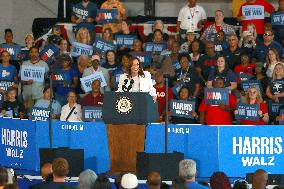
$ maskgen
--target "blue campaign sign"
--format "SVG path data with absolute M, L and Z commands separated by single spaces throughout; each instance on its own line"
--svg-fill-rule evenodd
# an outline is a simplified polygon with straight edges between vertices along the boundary
M 94 106 L 83 106 L 82 111 L 82 120 L 88 122 L 100 122 L 104 121 L 102 119 L 102 107 Z
M 122 47 L 131 48 L 133 44 L 133 42 L 136 38 L 137 40 L 137 36 L 131 35 L 115 35 L 115 40 L 118 47 Z
M 149 67 L 151 65 L 152 61 L 152 56 L 148 53 L 131 53 L 132 58 L 133 57 L 137 57 L 140 61 L 142 63 L 143 67 Z
M 114 23 L 117 23 L 118 9 L 99 9 L 98 12 L 97 16 L 99 19 L 98 24 Z
M 238 112 L 235 116 L 236 119 L 239 120 L 248 120 L 255 121 L 259 120 L 259 116 L 258 112 L 260 108 L 258 104 L 244 104 L 238 103 L 236 109 Z
M 269 114 L 272 116 L 278 116 L 280 112 L 280 108 L 281 104 L 277 103 L 272 102 L 274 101 L 269 100 L 268 102 L 269 106 Z
M 83 54 L 90 56 L 92 56 L 93 52 L 93 47 L 90 45 L 82 44 L 84 43 L 73 42 L 72 45 L 73 47 L 71 51 L 71 56 L 73 57 L 77 57 Z
M 195 111 L 195 102 L 193 101 L 174 100 L 173 99 L 170 103 L 170 110 L 172 114 L 172 116 L 181 117 L 189 118 L 193 118 L 193 114 L 192 116 L 193 111 Z
M 254 76 L 252 74 L 240 73 L 239 75 L 240 81 L 245 81 L 249 80 Z
M 48 108 L 34 107 L 33 107 L 30 112 L 30 120 L 37 121 L 48 121 L 49 119 L 50 114 L 50 110 Z
M 94 49 L 99 52 L 103 53 L 107 51 L 108 50 L 116 50 L 117 46 L 114 44 L 104 40 L 101 38 L 96 38 L 96 39 L 93 46 L 94 46 Z
M 259 92 L 263 92 L 262 86 L 261 85 L 259 81 L 260 80 L 245 80 L 247 81 L 242 81 L 241 84 L 243 90 L 246 91 L 247 91 L 247 89 L 253 86 L 255 86 L 261 91 Z
M 0 118 L 1 137 L 0 150 L 0 164 L 7 167 L 10 167 L 19 169 L 36 170 L 37 168 L 36 162 L 40 160 L 34 155 L 37 154 L 36 147 L 35 136 L 36 138 L 36 123 L 32 121 L 6 118 Z
M 144 51 L 150 53 L 155 54 L 159 54 L 164 50 L 167 48 L 167 44 L 165 43 L 158 43 L 149 42 L 145 43 L 144 47 Z
M 17 44 L 0 44 L 0 52 L 2 52 L 4 50 L 8 51 L 10 53 L 11 59 L 12 60 L 18 60 L 17 54 L 18 55 L 22 54 L 21 53 L 21 46 Z
M 271 24 L 274 25 L 280 26 L 284 26 L 284 16 L 283 12 L 275 12 L 277 13 L 273 13 L 271 17 Z
M 58 56 L 60 52 L 59 48 L 58 48 L 52 43 L 49 44 L 45 47 L 44 48 L 40 53 L 40 56 L 41 60 L 45 61 L 48 65 L 51 65 L 53 62 L 56 56 Z
M 270 129 L 271 126 L 236 126 L 232 127 L 219 127 L 219 152 L 220 170 L 226 173 L 228 177 L 245 177 L 247 173 L 251 173 L 258 169 L 263 169 L 272 174 L 279 174 L 283 173 L 284 160 L 283 151 L 284 143 L 283 145 L 284 139 L 283 137 L 284 129 L 282 126 L 273 126 L 273 129 Z
M 222 104 L 224 105 L 228 105 L 229 103 L 229 89 L 225 88 L 205 88 L 204 91 L 205 100 L 205 104 L 218 105 Z
M 16 83 L 13 81 L 6 81 L 2 80 L 1 82 L 0 80 L 0 89 L 1 89 L 6 92 L 7 91 L 9 87 L 11 87 Z
M 172 64 L 176 71 L 177 70 L 181 68 L 181 66 L 178 60 L 177 60 L 173 62 L 172 63 Z

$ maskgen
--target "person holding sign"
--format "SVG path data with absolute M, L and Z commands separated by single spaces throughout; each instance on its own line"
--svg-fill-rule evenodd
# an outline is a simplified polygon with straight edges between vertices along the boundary
M 92 44 L 91 43 L 91 36 L 87 28 L 83 27 L 82 27 L 77 31 L 76 36 L 76 42 L 88 45 Z
M 82 100 L 81 105 L 84 106 L 103 106 L 103 103 L 104 95 L 100 92 L 101 84 L 100 80 L 94 80 L 92 83 L 92 89 L 91 93 L 87 94 Z
M 0 64 L 0 82 L 3 81 L 10 81 L 15 82 L 14 87 L 17 87 L 16 82 L 17 84 L 18 78 L 18 74 L 15 66 L 11 65 L 10 62 L 10 53 L 8 51 L 4 50 L 1 54 L 2 64 Z
M 157 95 L 156 90 L 153 85 L 152 79 L 150 73 L 146 71 L 143 71 L 142 64 L 141 64 L 139 59 L 135 57 L 130 60 L 129 70 L 128 68 L 128 73 L 127 73 L 120 75 L 119 81 L 118 88 L 117 92 L 146 92 L 150 94 L 153 98 L 153 99 L 156 103 Z
M 74 91 L 70 91 L 67 96 L 67 101 L 68 103 L 62 107 L 61 112 L 60 120 L 63 121 L 74 122 L 78 121 L 82 121 L 82 116 L 81 105 L 76 103 L 77 97 L 76 98 L 76 93 Z
M 261 94 L 257 87 L 253 86 L 249 88 L 246 94 L 246 100 L 245 104 L 258 104 L 259 106 L 259 110 L 257 113 L 259 117 L 260 118 L 256 121 L 246 120 L 240 120 L 240 123 L 243 125 L 264 125 L 268 123 L 269 119 L 268 111 L 265 103 L 262 98 Z M 235 110 L 234 113 L 235 115 L 239 114 L 238 110 Z

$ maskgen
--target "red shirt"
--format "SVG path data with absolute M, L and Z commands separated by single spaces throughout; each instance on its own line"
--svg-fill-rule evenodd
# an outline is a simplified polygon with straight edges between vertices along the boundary
M 264 32 L 264 19 L 254 19 L 252 20 L 242 20 L 242 31 L 245 31 L 246 29 L 247 24 L 252 23 L 256 26 L 256 30 L 257 34 L 263 34 Z M 242 7 L 248 5 L 259 5 L 264 7 L 264 12 L 273 13 L 275 9 L 274 8 L 270 3 L 265 0 L 256 0 L 255 3 L 251 4 L 245 3 L 241 6 L 238 15 L 238 17 L 243 16 L 242 11 Z
M 224 110 L 219 107 L 219 105 L 210 105 L 205 104 L 205 99 L 203 99 L 199 107 L 198 111 L 201 112 L 205 111 L 205 120 L 207 125 L 232 125 L 232 116 L 231 112 L 227 111 Z M 235 109 L 236 107 L 237 101 L 235 97 L 233 95 L 229 94 L 229 105 L 227 105 L 227 108 Z
M 266 124 L 262 118 L 258 118 L 260 119 L 257 121 L 244 120 L 240 120 L 240 123 L 243 125 L 264 125 Z M 265 103 L 263 102 L 258 105 L 260 105 L 260 109 L 262 112 L 262 114 L 264 114 L 268 113 L 268 111 Z
M 245 66 L 241 64 L 237 65 L 234 69 L 234 72 L 237 74 L 245 73 L 249 74 L 253 74 L 254 64 L 250 64 L 246 66 Z M 238 76 L 238 83 L 240 83 L 240 79 Z
M 90 93 L 84 97 L 81 103 L 82 106 L 103 106 L 103 103 L 104 95 L 101 93 L 94 98 L 92 94 Z
M 162 88 L 156 88 L 158 87 L 154 86 L 156 90 L 157 95 L 158 109 L 159 115 L 163 115 L 162 114 L 165 109 L 166 103 L 166 86 L 160 87 Z M 174 97 L 173 92 L 171 88 L 168 88 L 168 101 L 170 102 Z

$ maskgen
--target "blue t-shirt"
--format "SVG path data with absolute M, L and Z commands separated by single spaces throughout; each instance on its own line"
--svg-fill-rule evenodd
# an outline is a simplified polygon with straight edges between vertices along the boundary
M 58 70 L 58 72 L 57 74 L 63 77 L 59 77 L 62 78 L 60 81 L 57 81 L 57 86 L 56 84 L 57 91 L 55 92 L 59 95 L 63 96 L 67 95 L 70 91 L 74 90 L 73 88 L 63 87 L 63 82 L 64 82 L 70 85 L 72 84 L 72 81 L 74 77 L 78 77 L 77 74 L 76 70 L 72 68 L 70 68 L 70 69 L 66 71 L 67 70 L 61 70 L 63 69 Z
M 231 82 L 237 82 L 237 77 L 236 75 L 232 70 L 228 69 L 225 73 L 225 71 L 221 73 L 218 72 L 214 70 L 209 74 L 208 81 L 212 81 L 214 82 L 216 78 L 222 77 L 225 81 L 225 87 L 229 87 L 231 84 Z M 216 67 L 215 69 L 217 69 Z
M 198 182 L 188 182 L 187 184 L 190 189 L 208 189 L 208 187 L 202 185 L 197 183 Z
M 17 72 L 16 67 L 10 64 L 9 65 L 8 67 L 4 67 L 1 63 L 0 65 L 0 80 L 7 81 L 14 81 L 14 77 L 18 76 L 17 75 Z

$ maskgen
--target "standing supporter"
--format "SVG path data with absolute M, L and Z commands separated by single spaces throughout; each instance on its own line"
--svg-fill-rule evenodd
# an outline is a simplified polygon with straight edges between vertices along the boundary
M 8 51 L 4 50 L 3 52 L 2 50 L 1 56 L 2 64 L 0 64 L 0 81 L 14 81 L 15 83 L 14 87 L 18 87 L 16 86 L 18 79 L 18 75 L 16 67 L 10 64 L 10 53 Z
M 95 184 L 95 182 L 97 178 L 97 176 L 95 172 L 89 169 L 86 170 L 80 173 L 78 180 L 78 187 L 76 188 L 81 189 L 93 189 L 93 188 Z
M 90 45 L 92 40 L 91 41 L 91 37 L 90 33 L 86 27 L 82 27 L 77 31 L 76 36 L 76 42 L 81 43 L 88 45 Z
M 81 55 L 80 55 L 77 61 L 77 65 L 75 69 L 76 69 L 78 77 L 78 79 L 82 78 L 84 71 L 88 66 L 89 64 L 89 59 L 88 55 L 83 55 L 85 54 Z M 80 83 L 79 81 L 76 89 L 76 94 L 79 94 L 80 96 L 85 93 L 84 92 L 84 90 L 83 92 L 81 85 L 81 81 Z
M 106 62 L 101 66 L 108 70 L 109 74 L 110 73 L 116 69 L 120 66 L 118 62 L 117 61 L 116 52 L 113 50 L 110 50 L 106 51 Z
M 148 34 L 146 42 L 152 42 L 154 37 L 154 31 L 158 29 L 162 32 L 162 39 L 163 37 L 164 41 L 168 41 L 169 37 L 169 35 L 168 34 L 164 32 L 164 24 L 162 20 L 156 20 L 154 23 L 152 31 L 153 31 L 152 33 Z
M 201 6 L 197 5 L 196 0 L 188 0 L 188 4 L 182 8 L 179 12 L 177 23 L 177 33 L 180 35 L 185 34 L 188 29 L 190 29 L 193 31 L 200 31 L 202 28 L 207 18 L 205 10 Z
M 28 53 L 30 48 L 33 46 L 34 46 L 35 40 L 34 42 L 34 37 L 32 33 L 30 33 L 26 35 L 25 40 L 25 47 L 22 48 L 21 51 L 23 57 L 22 60 L 25 61 L 29 59 L 29 53 Z
M 240 47 L 238 48 L 243 48 L 251 52 L 253 52 L 253 50 L 256 46 L 257 37 L 256 28 L 254 24 L 250 23 L 246 25 L 248 26 L 247 27 L 246 30 L 241 33 L 241 35 L 238 46 Z
M 216 51 L 217 55 L 223 54 L 226 49 L 228 49 L 229 44 L 228 43 L 226 39 L 226 35 L 224 31 L 223 30 L 219 30 L 221 31 L 218 31 L 216 37 L 214 41 L 215 53 Z
M 189 51 L 189 49 L 193 41 L 196 40 L 197 33 L 195 33 L 195 32 L 191 30 L 187 30 L 186 33 L 185 38 L 185 42 L 181 45 L 180 50 L 180 52 L 184 53 L 188 53 Z
M 245 120 L 240 120 L 240 123 L 243 125 L 264 125 L 269 121 L 269 117 L 267 108 L 265 102 L 264 103 L 261 94 L 259 90 L 256 86 L 252 86 L 247 90 L 245 104 L 257 104 L 259 105 L 259 109 L 258 114 L 260 116 L 259 120 L 255 121 Z M 236 110 L 234 112 L 236 116 L 238 114 L 238 110 Z
M 278 21 L 279 22 L 274 22 L 274 19 L 280 15 L 281 18 L 283 18 L 284 14 L 284 0 L 278 0 L 278 4 L 279 6 L 278 11 L 275 11 L 271 16 L 271 18 L 272 28 L 275 34 L 275 37 L 276 41 L 277 41 L 284 46 L 284 32 L 283 21 L 282 23 Z
M 8 89 L 7 94 L 7 100 L 2 103 L 2 109 L 1 113 L 6 116 L 14 118 L 18 118 L 23 119 L 24 117 L 25 112 L 25 108 L 23 104 L 16 99 L 17 93 L 17 89 L 12 87 Z
M 85 69 L 83 73 L 82 77 L 88 76 L 93 74 L 96 73 L 102 72 L 103 75 L 106 81 L 107 85 L 108 86 L 102 87 L 101 88 L 101 92 L 103 93 L 105 91 L 110 91 L 110 87 L 109 82 L 110 78 L 108 70 L 100 66 L 100 57 L 97 55 L 93 55 L 91 59 L 92 63 L 92 66 L 88 68 Z
M 280 58 L 284 56 L 283 53 L 284 53 L 282 48 L 280 44 L 276 41 L 274 39 L 274 35 L 273 31 L 269 30 L 267 30 L 263 35 L 263 42 L 257 42 L 255 49 L 253 53 L 253 55 L 254 61 L 263 62 L 265 62 L 265 60 L 267 53 L 269 49 L 274 48 L 277 50 L 280 55 Z
M 163 121 L 165 118 L 166 105 L 166 87 L 164 77 L 162 72 L 157 72 L 155 76 L 155 80 L 156 84 L 154 86 L 155 90 L 156 88 L 157 96 L 158 107 L 159 117 L 159 121 Z M 168 89 L 168 101 L 170 104 L 170 101 L 174 98 L 172 89 L 169 86 Z
M 266 171 L 262 169 L 259 169 L 255 171 L 253 175 L 252 186 L 253 189 L 265 189 L 267 186 L 268 179 L 268 175 Z
M 227 105 L 215 105 L 205 104 L 205 99 L 203 99 L 200 105 L 198 110 L 200 113 L 200 122 L 201 124 L 212 125 L 232 125 L 232 112 L 236 107 L 237 100 L 236 99 L 233 95 L 229 93 L 229 104 Z M 214 84 L 214 88 L 223 88 L 225 87 L 225 83 L 224 78 L 220 77 L 216 78 Z
M 226 60 L 227 64 L 228 62 L 228 67 L 232 70 L 234 70 L 235 66 L 239 65 L 241 61 L 240 59 L 240 55 L 242 51 L 241 50 L 238 46 L 238 37 L 234 34 L 229 34 L 227 40 L 228 38 L 228 45 L 229 43 L 228 49 L 225 50 L 223 54 L 225 56 Z
M 221 10 L 216 10 L 215 13 L 215 23 L 206 28 L 202 35 L 201 34 L 200 40 L 204 40 L 205 41 L 209 40 L 214 41 L 216 38 L 217 33 L 221 30 L 227 35 L 227 34 L 231 34 L 231 33 L 235 34 L 235 29 L 234 31 L 233 27 L 228 24 L 224 23 L 224 12 Z
M 231 186 L 230 181 L 226 174 L 222 172 L 214 172 L 211 177 L 210 180 L 210 188 L 213 189 L 231 189 Z
M 238 19 L 239 22 L 242 22 L 242 31 L 245 31 L 248 23 L 253 23 L 256 27 L 257 34 L 258 34 L 262 35 L 264 32 L 264 22 L 265 12 L 270 13 L 270 14 L 274 11 L 274 7 L 266 0 L 246 0 L 246 2 L 240 7 L 237 19 Z M 245 8 L 248 6 L 252 6 L 256 8 L 260 7 L 263 8 L 264 11 L 259 15 L 257 15 L 263 17 L 261 18 L 255 18 L 252 16 L 248 16 L 244 15 L 245 12 Z M 250 10 L 253 11 L 255 10 Z
M 146 183 L 149 189 L 160 189 L 161 184 L 162 182 L 160 174 L 157 172 L 153 171 L 149 173 L 148 176 Z
M 120 21 L 126 19 L 126 10 L 124 4 L 118 0 L 107 0 L 101 5 L 100 9 L 117 9 L 118 11 L 118 15 L 117 17 L 118 23 L 122 22 Z M 108 23 L 103 25 L 103 29 L 108 28 L 110 28 L 111 29 L 113 33 L 119 32 L 120 30 L 120 24 L 114 23 Z
M 82 100 L 81 105 L 84 106 L 103 106 L 103 104 L 104 94 L 103 94 L 100 92 L 101 84 L 100 80 L 94 80 L 91 85 L 92 89 L 91 93 L 87 94 Z
M 67 104 L 62 107 L 61 112 L 60 120 L 63 121 L 67 121 L 71 122 L 82 121 L 82 116 L 81 105 L 76 103 L 77 97 L 76 98 L 76 93 L 74 91 L 70 91 L 67 96 Z
M 201 185 L 196 182 L 197 171 L 196 166 L 196 162 L 194 160 L 190 159 L 186 159 L 179 162 L 179 176 L 185 179 L 187 183 L 188 188 L 193 189 L 208 189 L 208 188 L 202 185 Z
M 24 105 L 27 109 L 28 110 L 35 104 L 36 100 L 40 99 L 42 97 L 43 93 L 44 86 L 44 82 L 33 81 L 31 78 L 30 80 L 26 81 L 21 80 L 21 82 L 23 89 L 22 93 L 24 101 Z M 25 65 L 25 66 L 36 67 L 40 67 L 44 68 L 45 72 L 45 77 L 49 69 L 49 68 L 47 64 L 43 61 L 39 59 L 39 49 L 36 47 L 31 47 L 29 51 L 29 58 L 31 58 L 27 61 L 24 61 L 21 67 Z
M 266 57 L 266 61 L 265 65 L 264 65 L 267 71 L 266 72 L 267 77 L 271 79 L 272 77 L 273 71 L 277 63 L 281 61 L 280 60 L 279 54 L 277 50 L 273 48 L 272 48 L 268 50 Z
M 216 67 L 209 75 L 207 83 L 207 87 L 209 87 L 209 88 L 213 86 L 213 82 L 217 79 L 216 78 L 222 77 L 223 78 L 225 83 L 225 87 L 230 89 L 231 91 L 237 88 L 237 78 L 233 71 L 230 69 L 229 69 L 227 64 L 226 63 L 225 57 L 221 55 L 221 56 L 218 57 L 217 61 L 217 65 Z

